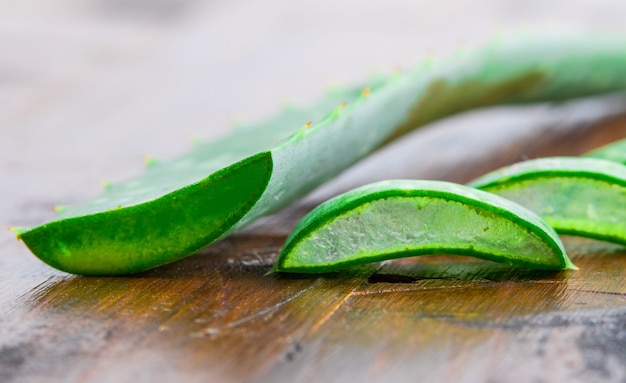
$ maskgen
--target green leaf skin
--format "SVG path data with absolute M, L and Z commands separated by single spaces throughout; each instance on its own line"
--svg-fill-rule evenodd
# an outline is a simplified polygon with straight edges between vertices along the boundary
M 223 234 L 221 228 L 225 225 L 234 225 L 253 205 L 263 193 L 272 169 L 270 153 L 264 152 L 216 173 L 205 179 L 152 201 L 127 208 L 113 209 L 104 214 L 95 214 L 63 220 L 63 225 L 46 224 L 19 235 L 42 260 L 55 268 L 73 273 L 87 275 L 114 275 L 144 270 L 179 259 L 200 249 Z
M 626 90 L 626 46 L 623 39 L 603 39 L 596 36 L 540 36 L 500 37 L 480 50 L 461 52 L 440 63 L 428 61 L 405 73 L 371 79 L 364 92 L 361 87 L 330 92 L 324 100 L 309 108 L 286 108 L 280 116 L 262 123 L 241 126 L 230 135 L 216 141 L 199 144 L 189 153 L 171 161 L 153 162 L 143 175 L 123 183 L 110 185 L 100 197 L 83 204 L 66 208 L 53 220 L 33 229 L 22 229 L 18 235 L 36 256 L 52 266 L 71 273 L 112 275 L 133 273 L 175 261 L 245 225 L 294 201 L 383 145 L 412 130 L 435 120 L 470 109 L 492 105 L 562 100 Z M 221 190 L 238 189 L 237 198 L 225 198 Z M 256 167 L 259 174 L 248 174 Z M 214 181 L 222 186 L 212 188 Z
M 567 256 L 558 235 L 534 213 L 512 202 L 494 195 L 464 186 L 451 183 L 436 181 L 394 180 L 375 183 L 355 189 L 325 202 L 305 216 L 290 235 L 272 271 L 306 273 L 316 273 L 336 271 L 350 266 L 403 257 L 441 253 L 465 255 L 532 268 L 552 270 L 576 269 Z
M 467 185 L 496 194 L 525 206 L 539 215 L 559 233 L 587 237 L 626 245 L 626 166 L 612 161 L 592 158 L 554 157 L 526 161 L 490 173 L 473 181 Z
M 620 163 L 626 165 L 626 138 L 618 141 L 611 143 L 589 152 L 584 155 L 587 157 L 604 159 Z

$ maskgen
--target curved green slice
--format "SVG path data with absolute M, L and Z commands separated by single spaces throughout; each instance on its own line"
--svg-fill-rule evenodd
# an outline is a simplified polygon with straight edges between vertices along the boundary
M 152 163 L 143 175 L 123 183 L 111 185 L 102 195 L 92 201 L 65 209 L 52 221 L 31 229 L 17 229 L 18 235 L 37 257 L 50 265 L 71 273 L 106 275 L 135 273 L 180 259 L 260 217 L 288 204 L 339 173 L 376 149 L 407 132 L 440 118 L 474 108 L 502 104 L 553 101 L 626 90 L 626 47 L 625 40 L 584 35 L 556 36 L 539 35 L 497 39 L 482 49 L 460 53 L 441 63 L 426 62 L 409 72 L 369 80 L 363 87 L 332 92 L 317 104 L 307 108 L 288 108 L 279 116 L 259 124 L 243 125 L 227 137 L 198 145 L 190 153 L 169 161 Z
M 588 157 L 604 159 L 620 163 L 626 165 L 626 139 L 622 139 L 615 142 L 611 143 L 589 152 L 584 155 Z
M 559 233 L 588 237 L 626 245 L 626 166 L 611 161 L 593 158 L 556 157 L 537 159 L 519 163 L 490 173 L 473 181 L 469 185 L 501 196 L 516 202 L 537 213 Z
M 43 225 L 21 235 L 29 244 L 33 252 L 50 265 L 58 269 L 86 275 L 118 274 L 155 267 L 159 263 L 167 263 L 198 250 L 222 235 L 221 227 L 225 224 L 234 225 L 262 194 L 272 170 L 271 156 L 266 152 L 214 174 L 208 178 L 167 195 L 163 198 L 127 208 L 113 209 L 104 214 L 98 214 L 66 219 L 63 225 Z M 30 241 L 33 237 L 39 240 Z
M 576 268 L 568 258 L 557 234 L 537 216 L 525 208 L 497 196 L 461 185 L 437 181 L 394 180 L 379 182 L 355 189 L 325 202 L 305 216 L 290 235 L 272 271 L 307 273 L 329 272 L 355 265 L 402 257 L 438 253 L 459 254 L 534 268 L 556 270 Z

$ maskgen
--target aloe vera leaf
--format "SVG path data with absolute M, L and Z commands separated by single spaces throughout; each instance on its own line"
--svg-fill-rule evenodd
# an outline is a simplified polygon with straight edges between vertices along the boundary
M 292 202 L 379 147 L 411 130 L 440 118 L 473 108 L 499 104 L 552 101 L 592 95 L 626 89 L 626 46 L 622 41 L 575 35 L 501 38 L 478 50 L 460 53 L 441 63 L 425 62 L 414 70 L 373 81 L 368 88 L 335 92 L 311 108 L 289 110 L 277 118 L 257 125 L 245 126 L 219 140 L 199 145 L 189 153 L 173 160 L 157 163 L 136 179 L 110 186 L 101 197 L 81 205 L 65 209 L 53 220 L 31 229 L 17 229 L 18 235 L 37 257 L 52 266 L 76 274 L 109 275 L 134 273 L 178 260 L 190 254 L 264 215 Z M 197 189 L 214 196 L 205 200 L 195 198 Z M 220 199 L 229 190 L 238 190 L 237 198 Z M 140 217 L 147 214 L 151 220 Z
M 537 213 L 559 233 L 587 237 L 626 245 L 626 166 L 612 161 L 593 158 L 563 157 L 554 157 L 525 161 L 487 174 L 469 183 L 468 185 L 496 194 L 516 202 Z
M 626 139 L 622 139 L 615 142 L 611 143 L 589 152 L 584 155 L 587 157 L 604 159 L 616 162 L 626 165 Z
M 437 253 L 459 254 L 528 267 L 553 270 L 575 269 L 566 254 L 558 235 L 534 213 L 512 202 L 497 196 L 461 185 L 438 181 L 393 180 L 370 184 L 350 191 L 321 204 L 301 220 L 289 237 L 272 271 L 307 273 L 329 272 L 360 264 L 404 257 Z

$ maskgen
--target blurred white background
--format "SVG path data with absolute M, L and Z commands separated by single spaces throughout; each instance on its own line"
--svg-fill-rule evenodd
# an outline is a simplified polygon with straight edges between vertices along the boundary
M 12 181 L 0 183 L 0 192 L 20 190 L 43 203 L 54 204 L 72 188 L 81 189 L 77 198 L 98 193 L 97 179 L 124 179 L 142 170 L 141 156 L 170 157 L 187 149 L 190 137 L 212 138 L 230 130 L 233 119 L 255 120 L 277 112 L 283 102 L 304 103 L 319 97 L 328 84 L 357 84 L 373 71 L 406 68 L 427 55 L 445 55 L 458 47 L 479 45 L 495 33 L 525 29 L 561 28 L 624 33 L 625 1 L 576 0 L 545 1 L 533 0 L 307 1 L 268 0 L 261 2 L 246 1 L 152 0 L 25 0 L 0 2 L 0 176 Z M 29 208 L 16 206 L 9 208 L 22 218 Z

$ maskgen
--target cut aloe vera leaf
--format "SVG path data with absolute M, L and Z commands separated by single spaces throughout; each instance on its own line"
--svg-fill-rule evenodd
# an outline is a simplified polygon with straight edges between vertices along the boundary
M 587 157 L 604 159 L 620 163 L 626 165 L 626 138 L 618 141 L 611 143 L 589 152 L 584 155 Z
M 313 210 L 300 221 L 289 237 L 272 271 L 306 273 L 315 273 L 335 271 L 351 266 L 397 258 L 438 253 L 467 255 L 493 261 L 534 268 L 551 270 L 574 269 L 556 232 L 532 212 L 517 204 L 497 196 L 461 185 L 438 181 L 393 180 L 370 184 L 353 190 L 325 202 Z
M 559 233 L 587 237 L 626 245 L 626 166 L 612 161 L 593 158 L 563 157 L 554 157 L 526 161 L 492 172 L 469 183 L 468 185 L 496 194 L 516 202 L 537 213 Z
M 18 235 L 37 257 L 52 266 L 71 273 L 97 275 L 110 275 L 134 273 L 181 259 L 262 216 L 289 204 L 383 145 L 404 134 L 437 119 L 474 108 L 503 104 L 551 101 L 594 95 L 626 89 L 626 46 L 621 39 L 607 39 L 584 35 L 553 36 L 542 35 L 499 38 L 482 49 L 462 52 L 441 63 L 427 61 L 413 70 L 387 77 L 379 77 L 358 88 L 332 92 L 316 105 L 309 108 L 289 108 L 273 120 L 241 127 L 227 137 L 199 145 L 189 153 L 173 160 L 154 163 L 138 178 L 108 187 L 104 194 L 92 201 L 65 209 L 53 220 L 35 228 L 18 230 Z

